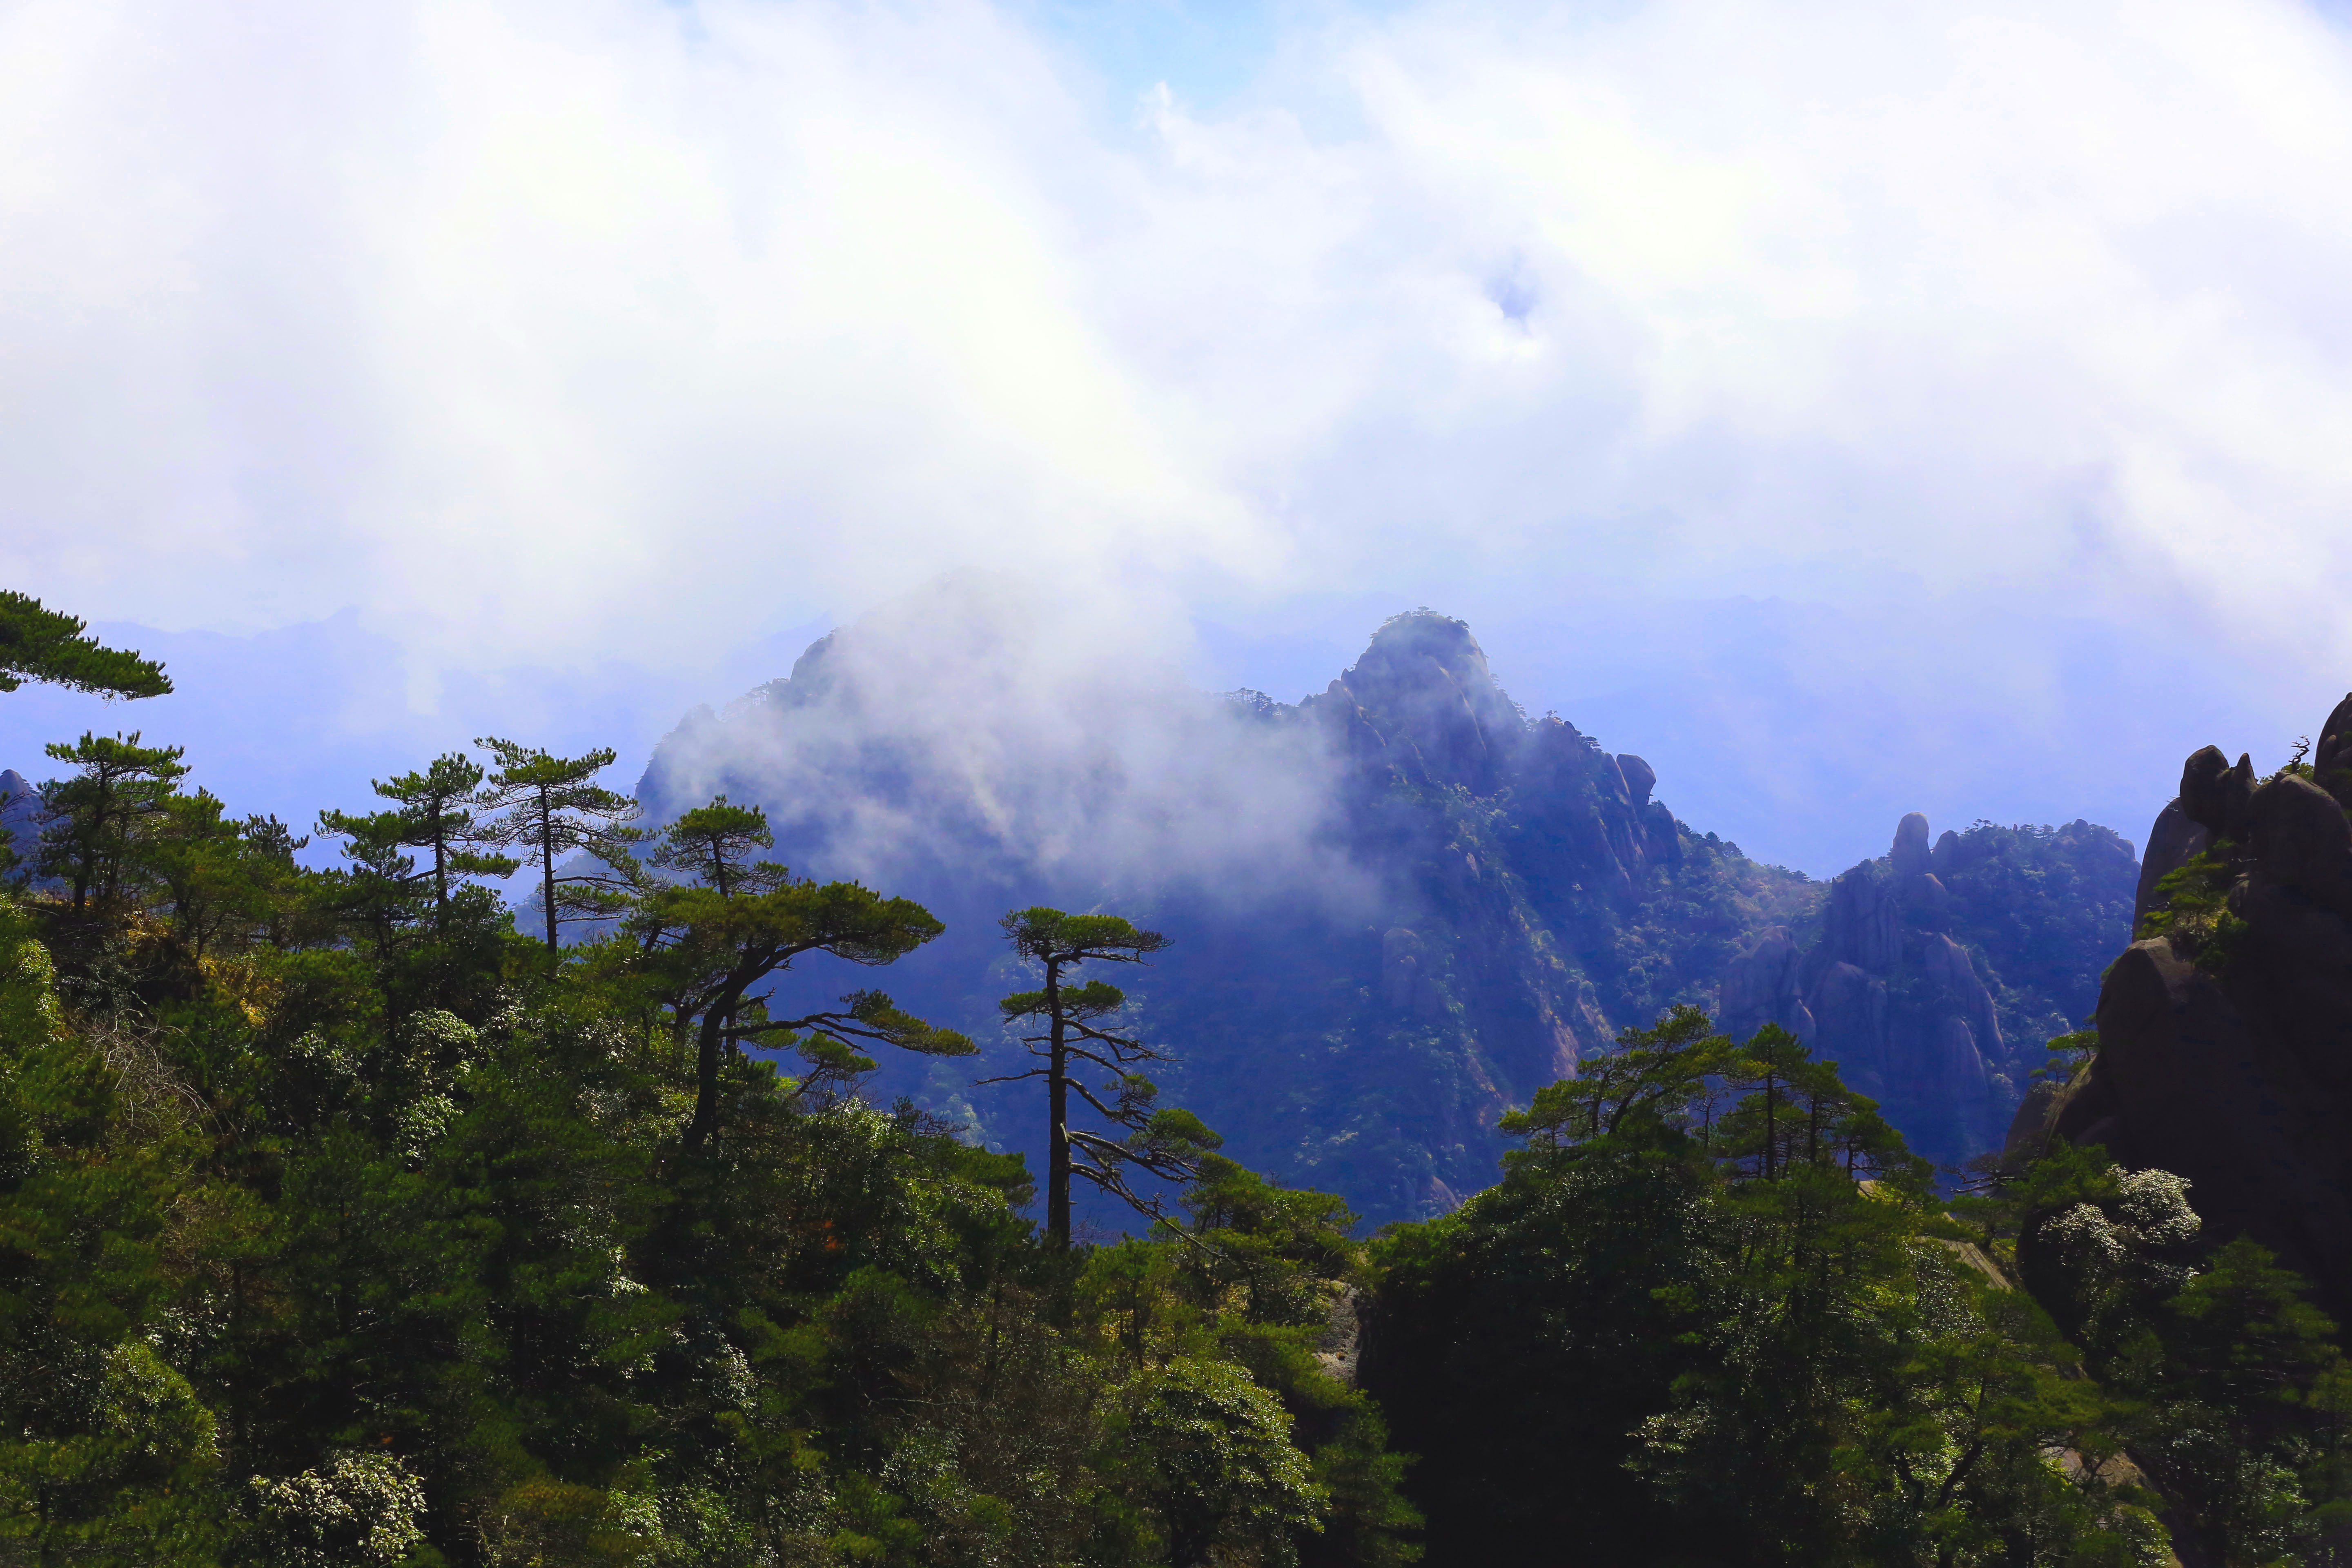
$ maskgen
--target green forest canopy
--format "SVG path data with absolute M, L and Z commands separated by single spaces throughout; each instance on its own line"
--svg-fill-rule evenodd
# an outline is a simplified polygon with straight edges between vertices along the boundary
M 1216 1153 L 1206 1128 L 1146 1149 L 1180 1184 L 1161 1224 L 1067 1246 L 1032 1217 L 1032 1174 L 904 1105 L 881 1110 L 856 1094 L 877 1046 L 954 1056 L 971 1046 L 866 990 L 798 1017 L 773 1014 L 762 986 L 815 951 L 881 969 L 938 931 L 919 906 L 848 883 L 814 884 L 762 859 L 764 823 L 720 800 L 648 840 L 611 836 L 610 802 L 580 796 L 613 874 L 577 896 L 604 934 L 563 948 L 519 931 L 494 888 L 516 821 L 471 797 L 497 783 L 461 756 L 377 785 L 383 811 L 320 818 L 341 862 L 306 868 L 291 829 L 191 790 L 177 749 L 90 734 L 68 746 L 0 916 L 0 1559 L 43 1563 L 850 1564 L 2138 1563 L 2181 1547 L 2217 1563 L 2323 1562 L 2340 1550 L 2352 1389 L 2330 1325 L 2257 1247 L 2207 1243 L 2180 1184 L 2064 1148 L 1956 1205 L 1871 1104 L 1778 1028 L 1735 1042 L 1679 1006 L 1505 1119 L 1515 1147 L 1494 1185 L 1446 1217 L 1360 1239 L 1339 1199 L 1276 1187 Z M 1098 1036 L 1118 1030 L 1108 986 L 1077 1005 Z M 1149 1138 L 1161 1110 L 1103 1125 Z M 1005 1012 L 1052 1021 L 1024 992 Z

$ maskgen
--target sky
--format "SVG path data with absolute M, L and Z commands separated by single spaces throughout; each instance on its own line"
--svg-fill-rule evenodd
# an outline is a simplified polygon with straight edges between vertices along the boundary
M 1896 819 L 2106 822 L 2137 841 L 2190 750 L 2211 741 L 2274 767 L 2352 683 L 2352 51 L 2340 14 L 2292 3 L 1831 4 L 1617 0 L 1590 5 L 441 0 L 203 7 L 131 0 L 11 0 L 0 21 L 0 578 L 169 661 L 180 694 L 132 706 L 33 689 L 0 699 L 0 763 L 39 775 L 41 744 L 96 726 L 175 741 L 233 807 L 308 816 L 476 735 L 619 751 L 626 777 L 683 713 L 783 672 L 806 641 L 945 574 L 984 567 L 1119 629 L 1100 657 L 1170 659 L 1207 688 L 1319 690 L 1390 612 L 1425 605 L 1468 620 L 1511 694 L 1657 766 L 1660 795 L 1695 826 L 1820 876 L 1884 849 Z

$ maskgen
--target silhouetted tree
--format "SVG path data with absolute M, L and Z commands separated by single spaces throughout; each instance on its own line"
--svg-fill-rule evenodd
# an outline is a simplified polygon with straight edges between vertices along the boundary
M 1157 1087 L 1137 1068 L 1166 1056 L 1136 1038 L 1103 1026 L 1126 1005 L 1124 992 L 1104 981 L 1071 982 L 1068 972 L 1086 963 L 1139 963 L 1169 944 L 1167 938 L 1112 915 L 1072 914 L 1041 906 L 1008 912 L 1000 922 L 1020 958 L 1040 966 L 1044 986 L 1003 997 L 999 1005 L 1007 1021 L 1041 1023 L 1044 1032 L 1022 1037 L 1040 1067 L 982 1081 L 994 1083 L 1044 1078 L 1048 1087 L 1047 1230 L 1054 1244 L 1066 1247 L 1071 1237 L 1071 1181 L 1080 1177 L 1155 1219 L 1161 1212 L 1156 1199 L 1134 1190 L 1128 1174 L 1135 1171 L 1170 1181 L 1196 1177 L 1200 1155 L 1223 1142 L 1187 1110 L 1157 1108 Z M 1069 1100 L 1074 1092 L 1125 1138 L 1112 1138 L 1069 1124 Z M 1109 1079 L 1091 1087 L 1079 1074 L 1086 1066 L 1102 1070 Z

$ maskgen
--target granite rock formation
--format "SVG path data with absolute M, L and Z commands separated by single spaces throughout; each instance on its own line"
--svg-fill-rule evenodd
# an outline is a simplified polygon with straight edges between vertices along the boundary
M 2137 935 L 2113 965 L 2098 997 L 2096 1055 L 2063 1089 L 2021 1110 L 2011 1148 L 2024 1154 L 2052 1134 L 2105 1148 L 2126 1167 L 2168 1169 L 2189 1179 L 2191 1202 L 2216 1239 L 2250 1234 L 2315 1282 L 2334 1312 L 2352 1310 L 2352 696 L 2331 713 L 2308 768 L 2294 764 L 2259 782 L 2246 755 L 2233 764 L 2210 746 L 2187 759 L 2178 798 L 2167 805 L 2152 836 Z M 2181 873 L 2168 891 L 2156 884 L 2173 871 Z
M 2040 1059 L 2043 1041 L 2087 1016 L 2095 994 L 2097 963 L 2124 938 L 2135 877 L 2130 844 L 2083 821 L 2055 830 L 1979 826 L 1931 840 L 1927 818 L 1915 812 L 1900 820 L 1888 856 L 1859 865 L 1832 881 L 1817 936 L 1804 948 L 1788 929 L 1766 931 L 1725 972 L 1721 1019 L 1736 1036 L 1777 1022 L 1840 1064 L 1849 1081 L 1874 1097 L 1920 1152 L 1951 1164 L 1995 1147 Z

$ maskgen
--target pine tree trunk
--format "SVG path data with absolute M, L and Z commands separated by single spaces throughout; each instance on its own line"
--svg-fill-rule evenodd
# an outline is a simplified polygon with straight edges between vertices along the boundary
M 560 959 L 553 889 L 555 883 L 552 853 L 551 808 L 546 798 L 546 790 L 541 790 L 541 831 L 543 873 L 542 893 L 547 940 L 551 972 Z
M 730 992 L 721 1005 L 714 1005 L 704 1012 L 699 1029 L 696 1101 L 694 1112 L 683 1142 L 688 1153 L 698 1153 L 715 1131 L 721 1061 L 728 1019 L 732 1016 L 735 993 Z
M 1047 1224 L 1049 1238 L 1056 1246 L 1066 1249 L 1071 1240 L 1070 1154 L 1067 1124 L 1067 1061 L 1063 1009 L 1058 992 L 1058 963 L 1050 957 L 1045 962 L 1045 994 L 1050 1024 L 1048 1194 Z

